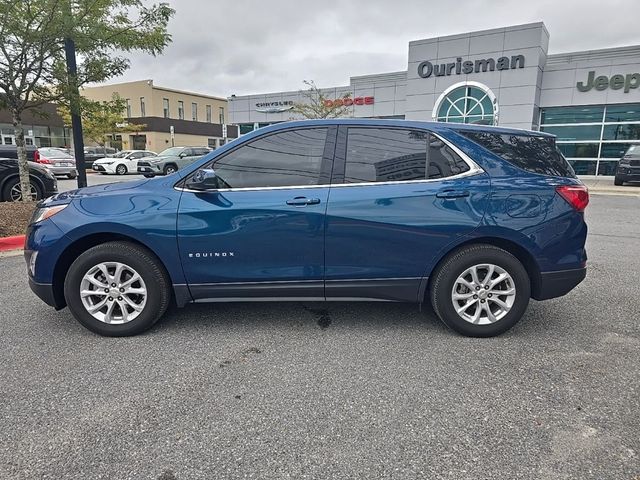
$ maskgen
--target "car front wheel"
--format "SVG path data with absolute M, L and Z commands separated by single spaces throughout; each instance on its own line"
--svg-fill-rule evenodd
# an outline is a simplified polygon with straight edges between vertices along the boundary
M 117 175 L 125 175 L 127 172 L 128 171 L 126 166 L 122 164 L 119 164 L 116 168 L 115 172 L 116 172 Z
M 622 178 L 623 177 L 616 176 L 614 178 L 614 185 L 617 186 L 621 186 L 625 183 L 624 182 Z
M 22 192 L 20 180 L 18 177 L 7 182 L 2 191 L 2 200 L 16 202 L 22 200 Z M 42 189 L 32 180 L 30 183 L 30 194 L 33 201 L 41 200 L 43 197 Z
M 73 316 L 83 325 L 90 330 L 103 336 L 126 336 L 135 335 L 151 328 L 166 311 L 170 298 L 170 282 L 159 260 L 149 251 L 137 245 L 127 242 L 110 242 L 90 248 L 83 253 L 74 261 L 66 275 L 64 286 L 65 299 Z
M 430 291 L 433 308 L 438 317 L 448 326 L 462 335 L 473 337 L 489 337 L 501 334 L 515 325 L 523 315 L 529 302 L 530 294 L 530 281 L 526 270 L 519 260 L 507 251 L 491 245 L 479 244 L 464 247 L 456 251 L 444 260 L 434 273 Z
M 177 171 L 177 167 L 173 165 L 166 165 L 164 169 L 164 173 L 165 175 L 169 175 L 174 173 Z

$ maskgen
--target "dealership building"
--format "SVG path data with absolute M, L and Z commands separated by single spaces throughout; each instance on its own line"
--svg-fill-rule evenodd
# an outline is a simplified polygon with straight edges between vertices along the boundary
M 345 103 L 348 108 L 348 116 L 359 118 L 382 118 L 484 124 L 545 131 L 556 135 L 558 146 L 580 175 L 613 175 L 619 158 L 631 144 L 640 144 L 640 45 L 548 55 L 549 33 L 542 22 L 412 41 L 408 44 L 408 63 L 406 71 L 351 77 L 349 85 L 321 89 L 329 99 Z M 306 102 L 306 97 L 298 91 L 282 92 L 229 97 L 229 122 L 239 125 L 241 134 L 270 124 L 302 118 L 293 112 L 294 104 Z

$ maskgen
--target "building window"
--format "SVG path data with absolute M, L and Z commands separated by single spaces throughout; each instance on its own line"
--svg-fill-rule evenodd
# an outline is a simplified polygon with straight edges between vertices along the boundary
M 163 114 L 164 118 L 169 118 L 170 116 L 169 103 L 169 99 L 167 98 L 163 98 Z
M 445 90 L 436 102 L 433 112 L 434 119 L 438 121 L 447 122 L 489 125 L 493 125 L 497 123 L 497 104 L 495 96 L 488 87 L 477 82 L 463 82 L 454 85 Z
M 575 106 L 542 108 L 540 114 L 541 131 L 557 135 L 557 146 L 571 164 L 578 175 L 615 175 L 618 161 L 631 145 L 640 145 L 640 103 L 633 104 Z
M 206 105 L 206 121 L 207 123 L 211 123 L 212 121 L 212 109 L 211 105 Z
M 225 123 L 225 118 L 224 107 L 219 107 L 219 123 L 222 125 L 226 124 Z
M 184 102 L 182 101 L 178 101 L 178 118 L 182 120 L 184 119 Z
M 131 101 L 128 97 L 126 100 L 126 116 L 127 118 L 131 118 Z
M 145 117 L 146 116 L 145 99 L 144 97 L 140 97 L 140 105 L 141 117 Z
M 194 102 L 191 104 L 192 108 L 192 119 L 193 121 L 197 121 L 198 119 L 197 103 Z
M 216 149 L 217 147 L 217 143 L 215 138 L 208 138 L 208 147 L 212 149 Z

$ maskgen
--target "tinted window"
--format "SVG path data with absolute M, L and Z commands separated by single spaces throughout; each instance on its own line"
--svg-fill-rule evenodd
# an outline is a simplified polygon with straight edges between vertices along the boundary
M 327 130 L 326 128 L 317 128 L 288 131 L 267 136 L 256 140 L 235 150 L 216 161 L 213 166 L 218 177 L 225 182 L 227 188 L 297 186 L 318 184 Z
M 512 164 L 518 167 L 531 172 L 546 175 L 570 177 L 575 177 L 575 173 L 569 164 L 556 147 L 554 138 L 549 137 L 493 133 L 487 132 L 462 131 L 460 133 Z
M 210 150 L 206 148 L 195 148 L 194 151 L 194 155 L 206 155 Z
M 468 171 L 469 167 L 453 150 L 437 137 L 427 132 L 415 130 L 368 128 L 349 128 L 348 132 L 345 183 L 402 181 L 427 179 L 427 161 L 429 165 L 428 174 L 429 179 L 447 177 Z

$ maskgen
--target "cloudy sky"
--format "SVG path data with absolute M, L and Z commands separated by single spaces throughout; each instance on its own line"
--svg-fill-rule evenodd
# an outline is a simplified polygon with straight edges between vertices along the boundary
M 174 40 L 162 56 L 155 58 L 138 55 L 131 57 L 131 68 L 125 76 L 113 81 L 153 78 L 156 85 L 223 96 L 301 89 L 303 79 L 313 79 L 319 87 L 348 85 L 350 76 L 405 70 L 407 66 L 408 41 L 413 40 L 539 21 L 543 21 L 550 33 L 550 53 L 640 44 L 640 34 L 637 28 L 640 8 L 633 0 L 610 0 L 606 2 L 557 0 L 342 0 L 267 0 L 233 0 L 225 2 L 209 0 L 168 0 L 177 11 L 169 26 Z

